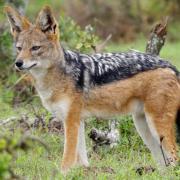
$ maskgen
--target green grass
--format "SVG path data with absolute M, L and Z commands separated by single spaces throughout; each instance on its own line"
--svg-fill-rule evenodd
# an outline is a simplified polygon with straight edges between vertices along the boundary
M 131 118 L 127 117 L 119 118 L 120 122 L 120 128 L 122 132 L 121 137 L 122 138 L 120 144 L 116 147 L 112 149 L 108 147 L 99 147 L 97 154 L 92 150 L 92 146 L 91 142 L 88 137 L 86 137 L 88 146 L 88 153 L 90 164 L 90 168 L 82 168 L 78 167 L 74 169 L 68 174 L 66 178 L 61 174 L 60 169 L 60 162 L 62 157 L 63 149 L 63 136 L 59 136 L 54 134 L 37 131 L 31 132 L 37 136 L 38 136 L 46 142 L 50 148 L 49 154 L 42 146 L 35 145 L 32 150 L 29 150 L 28 153 L 19 152 L 17 160 L 13 164 L 16 173 L 29 179 L 48 180 L 51 179 L 72 179 L 77 180 L 82 179 L 96 179 L 100 180 L 113 179 L 148 179 L 152 180 L 163 179 L 178 179 L 177 175 L 180 175 L 180 169 L 174 170 L 170 168 L 163 172 L 157 170 L 152 173 L 145 174 L 141 176 L 136 173 L 136 169 L 137 167 L 153 165 L 151 166 L 156 167 L 155 163 L 154 163 L 148 150 L 143 143 L 137 134 L 131 120 Z M 86 125 L 86 134 L 95 124 L 91 122 Z
M 34 145 L 33 149 L 26 152 L 18 152 L 17 158 L 12 165 L 17 174 L 28 179 L 40 180 L 61 179 L 68 179 L 79 180 L 90 179 L 107 180 L 111 179 L 120 180 L 142 179 L 155 180 L 168 179 L 178 180 L 180 175 L 180 168 L 172 169 L 174 168 L 168 168 L 163 171 L 156 171 L 152 173 L 148 173 L 141 176 L 137 174 L 135 168 L 148 165 L 156 166 L 149 151 L 145 146 L 137 133 L 130 117 L 126 116 L 118 119 L 120 123 L 119 128 L 121 132 L 121 140 L 118 146 L 111 149 L 107 147 L 100 147 L 96 154 L 92 149 L 92 144 L 87 135 L 92 127 L 96 124 L 94 121 L 87 122 L 86 127 L 86 136 L 90 166 L 90 169 L 78 167 L 74 169 L 64 178 L 60 171 L 60 166 L 63 150 L 63 136 L 47 132 L 36 130 L 29 132 L 43 139 L 50 148 L 50 152 L 49 153 L 42 147 L 37 144 Z M 180 43 L 173 43 L 167 42 L 162 51 L 161 56 L 167 59 L 171 59 L 174 64 L 180 68 L 180 63 L 179 59 L 180 55 Z M 146 41 L 142 39 L 128 44 L 121 43 L 117 44 L 110 44 L 107 49 L 109 51 L 123 51 L 131 48 L 143 51 Z M 3 103 L 3 97 L 0 97 L 0 104 L 2 108 L 0 108 L 0 119 L 12 116 L 17 116 L 21 113 L 28 112 L 29 108 L 25 107 L 20 109 L 14 109 L 7 103 Z M 100 124 L 96 125 L 100 127 Z

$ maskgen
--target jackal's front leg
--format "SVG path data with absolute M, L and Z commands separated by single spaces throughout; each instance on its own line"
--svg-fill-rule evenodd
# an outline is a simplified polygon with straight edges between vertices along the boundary
M 78 137 L 80 125 L 80 116 L 81 106 L 75 103 L 72 103 L 71 107 L 68 114 L 67 118 L 64 123 L 65 135 L 64 151 L 63 156 L 61 168 L 62 172 L 65 173 L 74 165 L 75 165 L 77 161 L 78 145 Z

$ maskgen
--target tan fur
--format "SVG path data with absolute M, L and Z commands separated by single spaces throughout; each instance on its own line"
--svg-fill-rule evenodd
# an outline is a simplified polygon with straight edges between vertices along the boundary
M 180 108 L 180 85 L 176 76 L 172 70 L 168 69 L 158 69 L 140 73 L 130 78 L 100 86 L 95 87 L 88 92 L 88 96 L 86 96 L 79 90 L 77 90 L 72 79 L 68 76 L 64 75 L 58 66 L 60 61 L 61 61 L 62 66 L 64 61 L 62 51 L 59 43 L 57 39 L 59 35 L 58 29 L 52 31 L 42 32 L 39 25 L 44 17 L 38 17 L 35 26 L 32 26 L 28 29 L 25 28 L 19 35 L 17 43 L 19 46 L 23 46 L 23 50 L 20 51 L 17 56 L 17 60 L 22 59 L 26 67 L 36 62 L 37 65 L 29 70 L 34 79 L 36 88 L 45 107 L 51 112 L 64 122 L 65 132 L 65 141 L 62 165 L 61 165 L 63 172 L 67 172 L 76 162 L 88 166 L 83 130 L 84 126 L 80 126 L 82 120 L 93 115 L 106 118 L 123 114 L 133 114 L 138 131 L 145 142 L 152 152 L 152 153 L 157 151 L 160 146 L 160 138 L 163 137 L 162 145 L 165 152 L 166 161 L 171 164 L 175 164 L 178 158 L 176 149 L 174 128 L 177 110 Z M 43 47 L 37 52 L 33 52 L 30 50 L 33 45 L 38 43 Z M 44 8 L 40 13 L 40 15 L 51 12 L 48 8 Z M 51 27 L 56 22 L 53 16 Z M 140 132 L 144 130 L 142 127 L 146 128 L 147 132 Z M 11 9 L 6 10 L 7 15 Z M 157 161 L 162 164 L 162 160 L 157 160 Z M 143 125 L 141 128 L 141 123 L 138 123 L 138 119 Z M 162 156 L 160 149 L 158 153 Z M 156 153 L 154 153 L 155 160 L 156 158 Z M 155 151 L 153 146 L 157 147 Z M 49 38 L 50 36 L 55 38 Z
M 4 9 L 5 12 L 10 16 L 12 16 L 16 18 L 15 21 L 21 22 L 21 28 L 25 30 L 26 29 L 30 29 L 28 28 L 32 25 L 31 24 L 28 20 L 28 19 L 20 15 L 19 13 L 9 6 L 5 6 Z M 15 38 L 17 37 L 19 33 L 13 29 L 15 28 L 13 27 L 11 27 L 11 32 L 14 38 Z

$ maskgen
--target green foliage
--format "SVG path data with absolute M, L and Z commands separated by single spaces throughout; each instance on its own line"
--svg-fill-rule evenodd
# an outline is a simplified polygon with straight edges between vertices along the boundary
M 12 44 L 13 44 L 11 35 L 10 35 L 9 31 L 8 31 L 5 29 L 1 30 L 4 32 L 0 33 L 0 61 L 1 59 L 0 64 L 0 69 L 3 70 L 5 68 L 7 68 L 9 64 L 12 64 Z
M 34 136 L 32 136 L 24 135 L 16 130 L 16 133 L 7 133 L 7 132 L 2 135 L 0 135 L 0 179 L 11 179 L 15 178 L 15 179 L 19 177 L 14 172 L 12 168 L 13 161 L 15 161 L 17 157 L 17 154 L 21 152 L 25 152 L 31 148 L 34 147 L 34 143 L 37 142 L 44 146 L 46 149 L 46 145 L 39 139 Z M 38 149 L 42 151 L 39 152 L 39 154 L 41 154 L 43 149 L 42 147 Z M 2 128 L 1 131 L 3 131 Z
M 168 28 L 168 33 L 172 35 L 169 37 L 170 40 L 176 42 L 180 42 L 180 38 L 179 33 L 176 32 L 180 32 L 180 24 L 178 20 L 177 22 L 173 22 L 175 23 L 169 25 Z
M 3 136 L 1 134 L 0 139 L 0 179 L 9 179 L 13 177 L 14 175 L 14 174 L 11 169 L 12 162 L 16 155 L 17 151 L 17 149 L 21 149 L 18 144 L 20 141 L 21 140 L 16 137 L 7 135 Z
M 9 153 L 5 152 L 1 152 L 0 161 L 0 179 L 4 179 L 10 176 L 9 169 L 11 163 L 12 157 Z
M 99 39 L 94 33 L 94 28 L 90 25 L 86 26 L 84 30 L 78 25 L 75 22 L 72 18 L 68 17 L 60 17 L 60 27 L 59 25 L 60 31 L 60 41 L 64 41 L 63 42 L 67 47 L 67 43 L 69 48 L 74 49 L 78 51 L 85 52 L 89 52 L 93 50 L 93 46 L 94 48 L 97 44 L 99 40 Z
M 141 0 L 142 5 L 144 2 L 144 6 L 145 12 L 146 12 L 148 16 L 155 17 L 157 19 L 159 19 L 166 16 L 171 16 L 171 18 L 174 18 L 178 20 L 179 13 L 180 7 L 180 2 L 177 0 L 161 0 L 160 4 L 158 0 L 146 1 Z

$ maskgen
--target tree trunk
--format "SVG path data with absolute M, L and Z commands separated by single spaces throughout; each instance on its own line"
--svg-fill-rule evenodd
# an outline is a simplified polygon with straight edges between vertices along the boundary
M 167 31 L 167 24 L 168 18 L 166 18 L 165 21 L 157 24 L 155 26 L 152 30 L 146 47 L 146 53 L 149 53 L 155 55 L 159 55 L 162 47 L 163 47 L 164 44 L 166 39 Z

